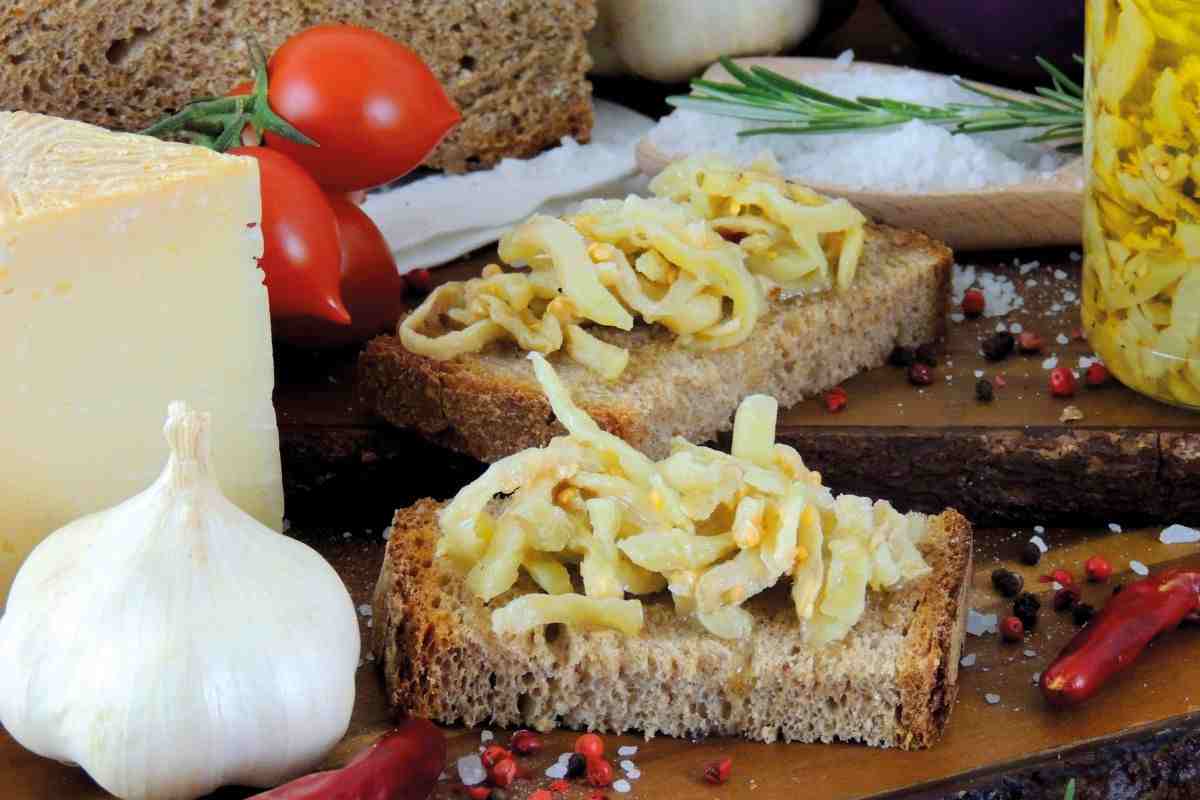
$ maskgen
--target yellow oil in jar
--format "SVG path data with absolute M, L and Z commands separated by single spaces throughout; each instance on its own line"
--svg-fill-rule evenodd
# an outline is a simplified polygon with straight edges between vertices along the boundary
M 1084 155 L 1090 168 L 1084 218 L 1083 324 L 1092 345 L 1117 379 L 1142 393 L 1170 403 L 1200 409 L 1200 4 L 1195 0 L 1087 0 L 1086 134 Z

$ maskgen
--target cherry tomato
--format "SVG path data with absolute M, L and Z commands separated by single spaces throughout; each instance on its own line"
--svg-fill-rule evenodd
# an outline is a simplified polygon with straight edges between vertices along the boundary
M 318 147 L 296 143 L 268 131 L 265 143 L 289 155 L 308 170 L 323 187 L 343 192 L 369 188 L 397 179 L 417 167 L 462 118 L 431 71 L 413 51 L 382 33 L 347 25 L 328 24 L 311 28 L 290 38 L 270 57 L 268 99 L 272 110 L 318 143 Z
M 262 202 L 262 232 L 264 240 L 264 254 L 260 261 L 268 291 L 272 320 L 280 320 L 301 317 L 314 317 L 342 325 L 350 324 L 350 316 L 342 301 L 339 289 L 341 253 L 339 244 L 337 220 L 326 196 L 308 173 L 284 154 L 262 147 L 234 148 L 231 153 L 255 158 L 259 165 Z
M 364 211 L 343 195 L 331 194 L 327 197 L 337 220 L 341 257 L 340 293 L 352 320 L 349 326 L 336 325 L 324 320 L 307 318 L 283 321 L 274 327 L 276 335 L 287 342 L 308 347 L 336 347 L 365 341 L 383 332 L 393 332 L 404 308 L 406 281 L 398 272 L 391 250 L 382 234 Z

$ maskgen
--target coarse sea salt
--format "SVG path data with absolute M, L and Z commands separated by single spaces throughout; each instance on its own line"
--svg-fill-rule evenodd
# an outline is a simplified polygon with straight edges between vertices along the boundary
M 985 696 L 985 700 L 988 704 L 992 705 L 999 704 L 1001 697 L 997 694 L 991 693 L 987 693 Z
M 626 777 L 631 780 L 635 780 L 641 777 L 642 772 L 638 769 L 632 769 L 626 771 Z
M 1056 279 L 1061 281 L 1068 277 L 1067 273 L 1061 269 L 1056 269 L 1053 274 Z
M 974 377 L 978 378 L 982 378 L 984 374 L 984 372 L 982 369 L 978 369 L 974 371 Z
M 1029 649 L 1025 649 L 1023 652 L 1024 656 L 1032 658 L 1037 655 L 1036 651 Z
M 1058 365 L 1058 360 L 1056 356 L 1051 356 L 1043 361 L 1041 365 L 1043 369 L 1048 370 L 1054 369 Z
M 475 754 L 470 754 L 457 759 L 456 766 L 461 782 L 468 787 L 482 783 L 486 778 L 486 771 L 479 756 Z
M 626 757 L 635 755 L 638 751 L 638 746 L 626 745 L 618 748 L 617 752 L 619 756 Z
M 636 764 L 630 760 L 626 759 L 621 761 L 619 765 L 622 770 L 626 772 L 637 769 Z
M 998 630 L 998 616 L 995 614 L 981 614 L 973 609 L 968 609 L 968 614 L 966 624 L 966 629 L 967 633 L 975 636 L 982 636 L 989 633 L 996 633 Z
M 612 783 L 612 788 L 619 793 L 628 793 L 632 788 L 630 783 L 624 779 L 618 779 Z
M 1123 529 L 1121 525 L 1116 523 L 1109 523 L 1107 526 L 1110 531 L 1114 533 L 1121 533 Z
M 1073 262 L 1077 262 L 1081 261 L 1082 257 L 1081 253 L 1077 251 L 1072 251 L 1069 255 L 1069 259 Z
M 1069 342 L 1069 338 L 1064 334 L 1060 333 L 1056 336 L 1055 341 L 1060 345 L 1067 345 Z
M 1130 569 L 1135 573 L 1141 576 L 1145 576 L 1149 574 L 1149 568 L 1143 563 L 1133 559 L 1129 564 Z
M 954 134 L 942 126 L 918 120 L 876 131 L 814 135 L 772 134 L 738 138 L 738 132 L 768 124 L 680 109 L 663 118 L 648 134 L 655 147 L 671 156 L 714 151 L 748 165 L 765 150 L 772 152 L 785 175 L 813 184 L 862 189 L 922 192 L 944 190 L 968 190 L 1048 179 L 1066 161 L 1062 155 L 1026 142 L 1024 131 L 1006 131 L 966 136 Z M 980 103 L 982 98 L 960 87 L 949 76 L 932 76 L 909 70 L 881 70 L 869 65 L 847 63 L 845 68 L 806 78 L 816 88 L 847 98 L 871 96 L 938 106 L 953 102 Z
M 955 264 L 952 272 L 951 287 L 952 306 L 959 307 L 968 288 L 977 287 L 984 294 L 985 304 L 983 315 L 987 317 L 1000 317 L 1024 306 L 1024 301 L 1010 278 L 1000 274 L 978 269 L 974 266 Z
M 1035 545 L 1039 549 L 1041 553 L 1045 554 L 1049 549 L 1045 541 L 1039 535 L 1035 535 L 1028 540 Z
M 974 666 L 977 660 L 977 654 L 973 653 L 961 657 L 960 664 L 963 667 L 969 667 Z
M 554 779 L 560 779 L 566 776 L 568 769 L 565 761 L 559 761 L 547 768 L 544 773 L 548 777 Z
M 1040 525 L 1035 525 L 1034 528 L 1033 528 L 1035 532 L 1040 534 L 1045 532 L 1045 530 L 1044 526 Z
M 1015 334 L 1019 334 L 1023 332 L 1023 326 L 1019 323 L 1015 322 L 1010 324 L 1009 328 L 1009 332 Z
M 1164 544 L 1184 544 L 1200 542 L 1200 530 L 1188 527 L 1178 524 L 1172 524 L 1166 528 L 1160 533 L 1159 538 L 1160 542 Z
M 1040 266 L 1040 262 L 1036 260 L 1026 263 L 1020 264 L 1019 269 L 1020 276 L 1025 276 L 1030 272 L 1039 268 Z

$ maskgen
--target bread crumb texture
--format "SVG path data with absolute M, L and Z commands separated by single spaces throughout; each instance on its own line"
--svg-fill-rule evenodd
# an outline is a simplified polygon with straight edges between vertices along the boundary
M 677 736 L 737 735 L 763 741 L 860 741 L 871 745 L 912 749 L 931 745 L 943 730 L 956 693 L 965 593 L 971 560 L 971 534 L 968 522 L 951 510 L 934 519 L 921 549 L 933 568 L 931 575 L 896 593 L 870 593 L 867 613 L 843 641 L 816 649 L 805 644 L 784 584 L 748 602 L 756 618 L 753 635 L 745 641 L 723 641 L 675 615 L 668 598 L 646 600 L 646 625 L 640 636 L 626 637 L 611 631 L 581 632 L 556 625 L 519 635 L 495 636 L 490 625 L 491 610 L 533 586 L 522 584 L 487 607 L 466 589 L 462 576 L 448 560 L 434 558 L 439 504 L 426 500 L 398 512 L 374 599 L 374 649 L 385 675 L 389 699 L 397 709 L 450 723 L 569 728 Z
M 136 131 L 194 98 L 221 94 L 250 76 L 243 36 L 251 33 L 270 53 L 292 34 L 321 23 L 344 22 L 377 29 L 412 47 L 432 69 L 463 113 L 464 121 L 426 162 L 428 166 L 456 172 L 491 166 L 503 157 L 529 157 L 555 144 L 565 135 L 586 142 L 592 126 L 591 87 L 585 77 L 590 64 L 585 37 L 597 18 L 594 0 L 450 0 L 446 2 L 351 0 L 133 0 L 99 3 L 89 0 L 9 0 L 0 11 L 0 108 L 31 111 L 82 120 L 114 129 Z
M 724 350 L 700 351 L 679 346 L 670 332 L 660 326 L 638 325 L 630 332 L 592 325 L 591 334 L 630 350 L 630 363 L 617 382 L 608 382 L 558 352 L 548 357 L 576 401 L 604 428 L 656 459 L 667 457 L 672 436 L 703 443 L 732 428 L 732 415 L 743 398 L 753 393 L 771 394 L 784 409 L 834 386 L 865 369 L 881 366 L 896 344 L 912 346 L 933 340 L 944 331 L 947 289 L 953 254 L 944 246 L 920 233 L 870 225 L 856 281 L 847 291 L 774 301 L 746 342 Z M 481 352 L 439 362 L 405 350 L 398 337 L 386 336 L 373 340 L 360 358 L 358 384 L 365 403 L 394 425 L 413 428 L 444 445 L 490 462 L 532 446 L 542 446 L 565 431 L 553 416 L 524 353 L 514 343 L 498 342 Z

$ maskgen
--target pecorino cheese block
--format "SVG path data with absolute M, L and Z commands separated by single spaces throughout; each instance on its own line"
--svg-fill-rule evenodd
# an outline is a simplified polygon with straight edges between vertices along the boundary
M 0 605 L 21 561 L 44 536 L 74 518 L 129 498 L 154 480 L 168 455 L 161 429 L 169 401 L 182 400 L 214 415 L 213 459 L 223 488 L 232 500 L 272 528 L 282 526 L 282 495 L 277 426 L 271 399 L 274 381 L 267 294 L 256 260 L 262 252 L 258 171 L 254 160 L 38 115 L 0 112 L 0 366 L 3 418 L 0 427 Z

